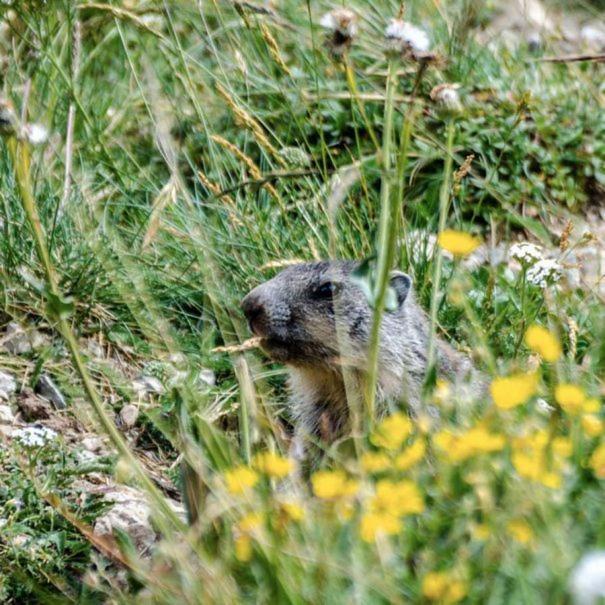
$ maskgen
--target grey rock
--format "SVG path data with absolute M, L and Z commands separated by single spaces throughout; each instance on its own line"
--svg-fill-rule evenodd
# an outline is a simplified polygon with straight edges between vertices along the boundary
M 19 323 L 12 321 L 6 327 L 4 336 L 0 338 L 4 348 L 10 353 L 14 355 L 20 355 L 29 353 L 45 344 L 46 339 L 41 333 L 34 329 L 24 329 Z
M 198 388 L 202 388 L 211 387 L 215 386 L 216 382 L 216 376 L 212 369 L 206 368 L 201 368 L 198 374 L 197 381 L 196 381 Z
M 139 415 L 139 411 L 138 407 L 132 404 L 127 404 L 120 410 L 119 415 L 119 419 L 121 424 L 123 428 L 128 429 L 134 427 L 137 421 Z
M 67 407 L 67 403 L 63 395 L 57 386 L 51 378 L 51 377 L 46 374 L 41 374 L 35 386 L 35 391 L 40 395 L 52 403 L 56 410 L 62 410 Z
M 132 383 L 132 387 L 137 395 L 142 396 L 149 394 L 162 394 L 165 390 L 164 386 L 160 380 L 153 376 L 143 375 L 134 380 Z
M 0 372 L 0 400 L 8 401 L 13 394 L 15 393 L 17 386 L 16 380 L 11 374 L 1 371 Z
M 0 425 L 12 425 L 15 420 L 14 415 L 10 406 L 6 405 L 0 405 Z

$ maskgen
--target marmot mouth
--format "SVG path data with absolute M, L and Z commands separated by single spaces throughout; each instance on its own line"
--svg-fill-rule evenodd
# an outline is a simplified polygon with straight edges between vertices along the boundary
M 286 340 L 276 337 L 264 337 L 259 344 L 264 353 L 273 360 L 279 362 L 294 365 L 322 365 L 333 359 L 337 354 L 331 350 L 315 342 L 291 339 Z

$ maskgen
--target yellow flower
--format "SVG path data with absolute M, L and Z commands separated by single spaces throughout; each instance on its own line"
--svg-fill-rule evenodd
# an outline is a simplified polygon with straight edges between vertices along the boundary
M 258 481 L 258 475 L 253 469 L 242 465 L 229 470 L 225 474 L 225 479 L 228 491 L 232 494 L 239 495 L 251 488 L 255 486 Z
M 554 396 L 556 401 L 564 410 L 570 414 L 576 414 L 582 411 L 586 400 L 586 396 L 583 390 L 578 386 L 571 384 L 558 384 L 555 388 Z
M 251 559 L 252 555 L 252 540 L 248 534 L 241 534 L 235 538 L 234 544 L 235 550 L 235 555 L 238 561 L 243 562 L 247 562 Z
M 587 436 L 592 437 L 596 437 L 600 435 L 603 431 L 603 421 L 593 414 L 589 414 L 583 416 L 581 420 L 581 424 L 584 431 Z
M 383 471 L 389 468 L 391 464 L 390 458 L 386 454 L 374 452 L 365 452 L 361 458 L 361 466 L 363 470 L 369 473 L 375 473 Z
M 543 457 L 534 453 L 526 453 L 521 451 L 512 453 L 512 462 L 515 469 L 520 476 L 533 480 L 537 480 L 542 472 L 544 462 Z
M 336 470 L 334 471 L 318 471 L 312 475 L 311 480 L 314 494 L 321 499 L 335 499 L 354 495 L 357 493 L 359 485 L 356 481 L 348 478 L 342 470 Z
M 451 573 L 443 572 L 430 572 L 423 577 L 422 586 L 422 593 L 425 598 L 434 601 L 446 604 L 455 603 L 463 599 L 467 592 L 467 587 L 465 583 L 452 577 Z
M 376 487 L 376 492 L 369 505 L 370 511 L 400 516 L 419 513 L 424 510 L 424 500 L 416 484 L 407 480 L 396 482 L 388 480 L 382 480 L 377 482 Z
M 362 540 L 369 542 L 373 542 L 378 534 L 383 533 L 387 535 L 393 535 L 399 533 L 402 528 L 402 522 L 397 517 L 387 513 L 381 513 L 367 512 L 362 515 L 360 523 L 360 533 Z
M 286 477 L 293 469 L 293 461 L 272 452 L 264 452 L 256 455 L 253 460 L 254 467 L 268 476 L 280 479 Z
M 533 530 L 531 528 L 527 523 L 521 520 L 514 520 L 508 523 L 508 530 L 512 537 L 518 542 L 522 544 L 528 544 L 533 540 L 534 536 Z
M 434 391 L 433 392 L 433 401 L 438 405 L 443 405 L 447 402 L 451 395 L 452 391 L 450 383 L 442 379 L 437 379 Z
M 299 504 L 292 502 L 283 502 L 281 505 L 282 510 L 286 513 L 287 517 L 293 521 L 299 522 L 303 520 L 305 516 L 305 512 L 303 508 Z
M 570 456 L 573 452 L 573 444 L 569 438 L 561 437 L 557 437 L 552 440 L 552 448 L 553 452 L 557 455 L 565 458 Z
M 499 409 L 510 409 L 524 403 L 537 392 L 538 379 L 536 373 L 525 374 L 519 373 L 504 377 L 499 377 L 494 379 L 490 386 L 490 391 L 495 404 Z
M 252 512 L 245 515 L 238 521 L 237 527 L 240 532 L 246 533 L 250 533 L 259 528 L 263 522 L 263 518 L 261 514 Z
M 565 459 L 572 454 L 572 442 L 566 437 L 555 437 L 551 442 L 547 431 L 539 430 L 527 436 L 513 440 L 513 452 L 511 458 L 513 465 L 520 476 L 542 484 L 552 489 L 557 489 L 561 487 L 562 481 L 561 471 L 565 463 Z M 548 453 L 551 448 L 552 455 Z
M 448 229 L 441 232 L 438 236 L 438 242 L 439 246 L 456 256 L 465 256 L 473 252 L 481 243 L 480 239 L 464 232 Z
M 595 475 L 600 479 L 605 479 L 605 443 L 603 443 L 594 451 L 590 459 L 590 465 L 593 470 Z
M 554 472 L 544 472 L 539 478 L 539 482 L 545 486 L 551 489 L 559 489 L 562 484 L 562 479 L 561 475 Z
M 407 470 L 422 460 L 425 455 L 426 447 L 425 442 L 420 439 L 416 441 L 395 458 L 395 468 L 398 470 L 403 471 Z
M 474 525 L 471 529 L 471 536 L 474 540 L 479 541 L 486 541 L 489 537 L 491 533 L 488 525 L 484 523 Z
M 541 356 L 546 362 L 555 362 L 561 356 L 562 350 L 559 340 L 554 334 L 545 328 L 534 324 L 527 329 L 525 336 L 525 343 L 530 349 Z
M 400 447 L 410 434 L 412 430 L 412 424 L 409 418 L 404 414 L 400 412 L 396 412 L 383 420 L 379 423 L 371 437 L 372 443 L 378 447 L 382 447 L 386 449 L 394 450 Z
M 484 426 L 475 426 L 467 431 L 458 435 L 454 435 L 449 431 L 445 430 L 435 435 L 434 440 L 435 445 L 453 462 L 461 462 L 479 454 L 486 453 L 490 453 L 502 450 L 505 445 L 505 441 L 504 436 L 489 432 Z
M 601 406 L 599 400 L 595 397 L 586 399 L 584 403 L 583 408 L 583 412 L 590 414 L 594 414 L 599 412 Z

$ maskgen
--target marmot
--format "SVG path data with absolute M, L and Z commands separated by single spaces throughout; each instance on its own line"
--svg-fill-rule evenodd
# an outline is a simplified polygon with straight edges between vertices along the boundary
M 344 434 L 348 428 L 351 396 L 361 398 L 373 312 L 362 289 L 351 275 L 359 263 L 353 261 L 321 261 L 290 266 L 268 281 L 254 288 L 241 302 L 252 333 L 262 338 L 260 346 L 269 357 L 288 366 L 292 408 L 297 433 L 330 442 Z M 426 372 L 429 325 L 428 317 L 415 300 L 410 276 L 395 270 L 390 275 L 390 285 L 397 296 L 396 310 L 384 312 L 381 326 L 377 394 L 377 413 L 382 414 L 391 405 L 406 403 L 412 410 L 419 405 Z M 438 375 L 457 382 L 474 370 L 470 360 L 439 338 L 436 347 Z

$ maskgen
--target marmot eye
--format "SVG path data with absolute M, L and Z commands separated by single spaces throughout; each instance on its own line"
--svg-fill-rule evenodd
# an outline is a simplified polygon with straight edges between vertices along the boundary
M 333 282 L 327 282 L 323 283 L 316 288 L 313 293 L 313 297 L 316 299 L 329 299 L 334 297 L 338 290 L 338 285 Z

